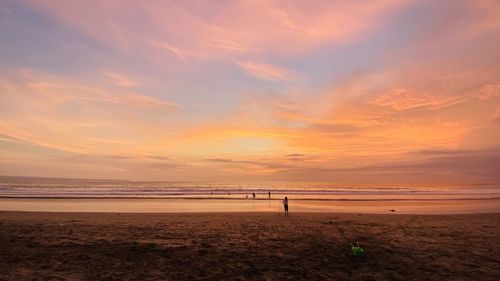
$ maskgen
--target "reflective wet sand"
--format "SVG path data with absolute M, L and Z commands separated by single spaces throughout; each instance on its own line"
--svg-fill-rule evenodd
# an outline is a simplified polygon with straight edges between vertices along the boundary
M 9 211 L 65 212 L 122 212 L 155 213 L 214 212 L 282 212 L 281 200 L 223 199 L 0 199 L 0 210 Z M 395 200 L 369 201 L 333 201 L 311 200 L 291 200 L 290 202 L 290 212 L 334 212 L 357 213 L 384 213 L 393 212 L 407 214 L 448 214 L 471 213 L 493 213 L 500 212 L 500 199 L 459 200 L 407 200 L 403 201 Z

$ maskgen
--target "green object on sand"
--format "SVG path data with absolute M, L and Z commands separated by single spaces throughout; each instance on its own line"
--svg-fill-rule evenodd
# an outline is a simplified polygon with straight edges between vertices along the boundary
M 357 246 L 354 246 L 351 242 L 353 256 L 354 256 L 358 257 L 363 255 L 364 253 L 364 249 L 360 247 L 358 242 L 356 242 Z

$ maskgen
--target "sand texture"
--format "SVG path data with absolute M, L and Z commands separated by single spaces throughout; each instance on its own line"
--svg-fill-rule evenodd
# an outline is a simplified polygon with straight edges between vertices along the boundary
M 320 213 L 292 213 L 288 216 L 275 213 L 212 213 L 190 214 L 128 214 L 106 213 L 42 213 L 0 212 L 0 280 L 300 280 L 500 280 L 500 214 L 450 215 L 383 215 Z M 359 241 L 366 252 L 362 258 L 353 258 L 350 247 L 351 241 Z

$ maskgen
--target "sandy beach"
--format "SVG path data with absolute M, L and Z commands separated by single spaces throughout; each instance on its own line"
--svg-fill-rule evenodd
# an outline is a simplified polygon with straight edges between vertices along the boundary
M 195 213 L 173 214 L 67 213 L 0 212 L 0 280 L 241 280 L 500 280 L 500 214 L 434 215 L 311 213 L 292 213 L 288 216 L 277 213 Z M 358 240 L 366 252 L 362 258 L 353 258 L 349 244 Z

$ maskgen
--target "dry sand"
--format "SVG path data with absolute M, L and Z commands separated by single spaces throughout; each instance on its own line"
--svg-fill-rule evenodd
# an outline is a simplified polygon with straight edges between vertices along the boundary
M 500 280 L 500 214 L 448 215 L 390 215 L 318 213 L 293 213 L 288 216 L 274 213 L 125 214 L 109 213 L 42 213 L 0 212 L 0 279 L 5 280 L 157 280 L 408 280 Z M 367 252 L 363 258 L 352 258 L 350 247 L 351 241 L 359 241 Z

